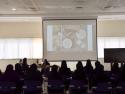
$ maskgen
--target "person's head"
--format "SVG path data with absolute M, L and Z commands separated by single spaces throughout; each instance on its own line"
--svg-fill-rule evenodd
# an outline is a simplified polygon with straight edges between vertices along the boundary
M 44 59 L 43 64 L 46 65 L 50 65 L 50 64 L 47 59 Z
M 61 67 L 62 68 L 67 68 L 66 60 L 62 60 Z
M 36 71 L 37 69 L 37 65 L 36 64 L 32 64 L 30 67 L 30 71 Z
M 13 70 L 13 65 L 9 64 L 10 65 L 7 65 L 5 72 L 6 73 L 14 71 Z
M 57 72 L 58 70 L 58 66 L 57 65 L 53 65 L 52 68 L 52 72 Z
M 39 64 L 39 59 L 36 59 L 36 63 Z
M 46 59 L 44 59 L 43 63 L 48 63 L 48 60 Z
M 83 67 L 83 65 L 81 61 L 78 61 L 77 65 L 76 63 L 76 68 L 78 69 L 82 69 Z
M 88 58 L 86 65 L 87 66 L 93 66 L 91 64 L 91 60 L 89 59 Z
M 1 76 L 2 72 L 0 69 L 0 74 Z
M 21 59 L 20 58 L 19 63 L 22 63 L 23 60 Z
M 99 61 L 97 60 L 95 63 L 95 67 L 99 67 L 101 65 Z
M 15 70 L 17 71 L 21 71 L 22 69 L 20 64 L 18 63 L 16 64 L 15 65 Z
M 23 64 L 27 64 L 27 58 L 23 58 Z

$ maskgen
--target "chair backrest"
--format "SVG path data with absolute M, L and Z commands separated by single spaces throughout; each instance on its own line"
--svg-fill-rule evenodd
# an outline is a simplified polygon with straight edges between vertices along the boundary
M 5 81 L 1 81 L 0 84 L 0 91 L 5 92 L 7 92 L 12 91 L 16 89 L 16 83 L 12 82 Z
M 119 82 L 116 88 L 116 94 L 125 94 L 125 81 L 120 81 L 122 82 Z
M 99 82 L 96 88 L 93 88 L 93 92 L 99 93 L 102 94 L 100 93 L 104 94 L 103 93 L 111 94 L 112 88 L 112 87 L 109 83 L 103 82 L 100 83 Z
M 100 88 L 107 89 L 112 86 L 111 85 L 111 84 L 104 82 L 100 82 L 102 83 L 98 83 L 97 87 Z
M 64 88 L 64 84 L 62 80 L 48 80 L 48 88 L 52 88 L 55 89 L 53 88 L 58 89 Z
M 62 77 L 64 81 L 67 80 L 71 80 L 71 76 L 67 75 L 63 75 Z
M 87 88 L 88 86 L 85 82 L 84 80 L 71 80 L 70 83 L 70 87 L 73 88 Z
M 29 91 L 35 91 L 41 89 L 42 89 L 42 85 L 40 81 L 24 81 L 24 84 L 23 89 Z
M 117 86 L 120 87 L 124 88 L 125 90 L 125 81 L 120 81 L 122 82 L 119 82 Z

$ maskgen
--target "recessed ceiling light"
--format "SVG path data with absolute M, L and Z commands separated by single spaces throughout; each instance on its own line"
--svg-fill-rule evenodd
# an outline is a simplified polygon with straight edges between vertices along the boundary
M 11 10 L 16 11 L 17 9 L 16 8 L 12 8 Z

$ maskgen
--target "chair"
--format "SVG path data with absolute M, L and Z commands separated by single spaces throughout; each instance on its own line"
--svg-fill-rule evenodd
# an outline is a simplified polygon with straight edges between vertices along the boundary
M 97 86 L 92 87 L 92 90 L 93 94 L 111 94 L 112 92 L 112 88 L 110 84 L 105 82 L 100 82 L 102 83 L 98 83 Z
M 70 92 L 70 94 L 82 94 L 87 93 L 88 87 L 88 86 L 85 82 L 84 80 L 71 80 L 69 88 Z
M 125 81 L 120 81 L 122 82 L 119 82 L 116 88 L 116 94 L 125 94 Z
M 0 93 L 3 94 L 16 94 L 16 84 L 14 82 L 10 82 L 5 81 L 1 82 L 0 83 Z
M 47 85 L 48 90 L 48 94 L 54 94 L 52 93 L 57 94 L 55 93 L 59 94 L 57 93 L 62 94 L 64 93 L 64 85 L 63 80 L 48 80 L 48 87 Z
M 23 93 L 26 94 L 41 94 L 42 92 L 42 85 L 40 81 L 24 81 L 23 89 Z

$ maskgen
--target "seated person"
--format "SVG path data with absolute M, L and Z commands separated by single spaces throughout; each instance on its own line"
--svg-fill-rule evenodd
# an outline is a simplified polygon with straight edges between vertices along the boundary
M 74 71 L 72 75 L 72 79 L 77 80 L 84 80 L 84 81 L 87 85 L 87 81 L 86 77 L 83 66 L 81 61 L 78 61 L 77 65 L 76 63 L 76 70 Z
M 119 84 L 120 78 L 120 70 L 119 66 L 117 62 L 114 62 L 113 67 L 112 65 L 111 72 L 110 81 L 112 82 L 113 86 L 117 86 L 118 82 Z
M 0 81 L 2 81 L 2 75 L 3 77 L 1 70 L 0 71 Z
M 9 64 L 10 65 L 7 65 L 6 69 L 3 75 L 2 74 L 2 78 L 1 81 L 10 82 L 12 82 L 16 84 L 16 93 L 21 94 L 21 88 L 20 83 L 20 79 L 18 75 L 13 69 L 13 65 Z
M 95 64 L 95 68 L 93 74 L 92 85 L 97 85 L 98 83 L 107 81 L 108 79 L 104 72 L 104 66 L 102 64 L 101 65 L 99 61 L 96 61 Z
M 112 67 L 111 70 L 112 73 L 118 75 L 120 71 L 120 69 L 118 63 L 115 62 Z
M 42 65 L 41 74 L 44 76 L 42 77 L 47 77 L 47 76 L 50 71 L 50 63 L 46 60 L 48 59 L 45 59 Z
M 68 90 L 70 82 L 71 72 L 70 68 L 68 68 L 65 60 L 63 60 L 60 68 L 59 67 L 59 72 L 62 77 L 64 81 L 65 86 L 65 90 Z
M 125 81 L 125 63 L 121 68 L 121 74 L 120 72 L 121 80 Z
M 59 69 L 59 73 L 60 73 L 62 77 L 68 77 L 66 78 L 71 77 L 71 72 L 70 68 L 68 68 L 65 60 L 63 60 L 60 68 Z
M 21 80 L 24 76 L 23 71 L 21 66 L 18 62 L 16 65 L 15 63 L 15 71 L 20 78 Z
M 26 80 L 36 81 L 40 81 L 42 84 L 43 81 L 42 76 L 40 72 L 40 71 L 37 70 L 37 65 L 36 64 L 32 64 L 30 67 L 28 74 L 26 76 Z
M 91 63 L 91 60 L 88 59 L 86 63 L 86 66 L 84 68 L 85 73 L 88 79 L 91 80 L 93 72 L 93 67 Z
M 7 65 L 5 72 L 3 75 L 3 81 L 15 82 L 19 82 L 19 77 L 15 71 L 13 69 L 13 65 L 9 64 L 10 65 Z
M 51 70 L 48 75 L 48 80 L 62 80 L 62 78 L 58 71 L 58 66 L 57 65 L 53 65 Z
M 0 69 L 0 71 L 0 76 L 2 73 Z
M 25 75 L 27 74 L 25 73 L 27 73 L 29 69 L 29 65 L 27 63 L 27 58 L 23 58 L 22 67 L 22 69 Z

